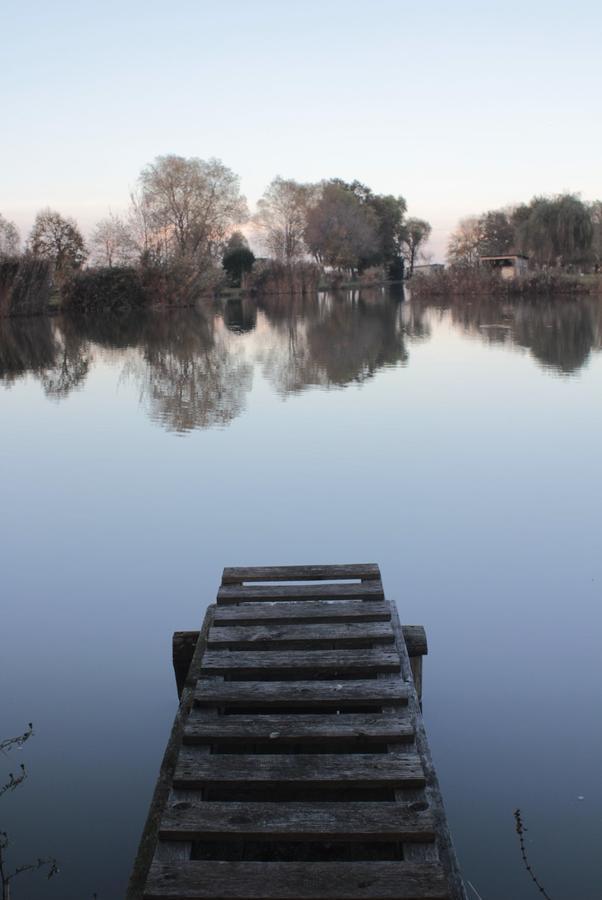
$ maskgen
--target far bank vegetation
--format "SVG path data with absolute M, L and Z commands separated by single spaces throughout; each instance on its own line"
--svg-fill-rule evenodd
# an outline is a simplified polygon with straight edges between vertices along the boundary
M 402 196 L 380 195 L 358 181 L 348 183 L 336 178 L 310 185 L 276 176 L 259 200 L 256 213 L 251 217 L 236 174 L 217 159 L 204 160 L 170 155 L 159 157 L 141 171 L 126 216 L 110 215 L 98 223 L 86 240 L 75 220 L 51 209 L 40 210 L 23 248 L 15 224 L 0 216 L 0 315 L 41 313 L 51 306 L 82 311 L 146 305 L 190 305 L 200 297 L 241 290 L 301 294 L 315 291 L 318 287 L 361 279 L 369 283 L 401 278 L 411 271 L 431 231 L 426 221 L 407 217 L 406 202 Z M 252 234 L 258 252 L 257 259 L 244 232 Z
M 600 290 L 602 281 L 600 277 L 602 262 L 602 200 L 586 204 L 575 194 L 562 194 L 552 197 L 534 197 L 529 203 L 491 211 L 461 220 L 450 237 L 447 256 L 449 267 L 415 278 L 412 284 L 412 296 L 483 294 L 502 294 L 514 296 L 560 293 L 575 294 Z M 495 267 L 496 258 L 519 256 L 526 270 L 519 278 L 503 279 Z
M 49 208 L 40 211 L 23 247 L 16 225 L 0 215 L 0 315 L 33 314 L 56 308 L 87 311 L 143 306 L 192 305 L 199 297 L 241 292 L 300 294 L 351 284 L 374 284 L 411 278 L 414 296 L 448 293 L 511 293 L 595 290 L 602 261 L 602 200 L 587 205 L 574 194 L 534 198 L 527 204 L 488 212 L 461 221 L 449 240 L 447 269 L 422 265 L 432 226 L 423 219 L 408 216 L 404 197 L 377 193 L 363 183 L 335 178 L 309 184 L 278 176 L 268 185 L 251 217 L 236 174 L 218 160 L 160 156 L 141 171 L 125 215 L 111 214 L 97 224 L 86 240 L 75 220 Z M 517 253 L 528 260 L 529 275 L 515 283 L 506 282 L 480 264 L 482 257 Z M 580 278 L 583 272 L 592 273 L 590 280 Z

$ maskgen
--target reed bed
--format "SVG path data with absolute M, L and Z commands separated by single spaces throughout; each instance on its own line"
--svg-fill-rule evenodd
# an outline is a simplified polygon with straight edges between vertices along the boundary
M 52 285 L 52 270 L 48 261 L 31 256 L 27 255 L 20 257 L 7 257 L 0 259 L 0 316 L 25 315 L 41 314 L 47 311 L 51 295 Z

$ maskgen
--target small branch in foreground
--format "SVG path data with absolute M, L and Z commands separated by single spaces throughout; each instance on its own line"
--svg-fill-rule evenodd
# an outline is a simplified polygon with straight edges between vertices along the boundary
M 47 869 L 47 879 L 51 878 L 59 872 L 57 861 L 51 857 L 40 857 L 34 862 L 18 865 L 10 872 L 7 867 L 6 852 L 9 845 L 9 839 L 6 832 L 0 830 L 0 900 L 11 900 L 11 888 L 13 879 L 24 873 L 38 871 L 42 869 Z M 0 753 L 6 755 L 11 749 L 21 749 L 24 744 L 33 734 L 33 728 L 30 722 L 24 734 L 0 741 Z M 0 786 L 0 797 L 6 793 L 15 790 L 27 777 L 25 766 L 21 763 L 19 774 L 9 773 L 9 778 L 7 782 Z
M 516 829 L 519 839 L 521 856 L 525 867 L 531 879 L 539 891 L 546 900 L 551 900 L 551 898 L 538 880 L 530 864 L 527 854 L 524 838 L 524 834 L 527 830 L 522 819 L 520 809 L 516 809 L 514 813 L 516 824 Z
M 467 884 L 471 889 L 474 893 L 478 900 L 483 900 L 483 899 L 473 884 L 468 880 L 467 879 Z
M 14 748 L 21 749 L 26 741 L 33 735 L 33 728 L 32 723 L 28 723 L 28 727 L 24 733 L 15 737 L 5 739 L 0 742 L 0 752 L 5 753 Z
M 13 773 L 9 773 L 9 780 L 4 784 L 0 786 L 0 797 L 4 794 L 14 790 L 26 779 L 27 773 L 24 765 L 20 764 L 20 771 L 18 775 L 14 775 Z
M 50 879 L 59 872 L 58 865 L 56 859 L 49 857 L 39 858 L 34 862 L 17 866 L 11 873 L 7 872 L 4 856 L 4 852 L 7 848 L 9 844 L 8 835 L 4 832 L 0 832 L 0 885 L 2 892 L 2 900 L 10 900 L 11 896 L 11 884 L 14 878 L 27 872 L 37 871 L 43 868 L 47 868 L 47 878 Z
M 24 733 L 20 735 L 0 741 L 0 753 L 6 755 L 11 749 L 21 749 L 25 743 L 33 734 L 33 728 L 32 723 L 28 723 L 28 727 Z M 9 774 L 9 780 L 4 784 L 0 786 L 0 797 L 6 793 L 13 791 L 26 779 L 27 775 L 25 766 L 21 763 L 19 774 L 15 775 L 11 771 Z

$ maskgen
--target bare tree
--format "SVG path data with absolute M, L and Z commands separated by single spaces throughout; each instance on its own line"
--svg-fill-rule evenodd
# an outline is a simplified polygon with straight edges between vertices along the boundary
M 32 231 L 29 238 L 29 245 L 32 255 L 50 260 L 59 274 L 64 274 L 71 270 L 80 268 L 87 256 L 87 252 L 83 238 L 74 219 L 64 217 L 54 210 L 46 209 L 37 214 Z
M 258 210 L 254 221 L 263 233 L 263 241 L 270 255 L 279 260 L 288 264 L 304 256 L 307 251 L 304 238 L 308 207 L 314 189 L 310 186 L 277 176 L 268 186 L 258 204 Z
M 137 244 L 127 224 L 118 216 L 111 214 L 106 218 L 100 221 L 96 226 L 90 239 L 92 261 L 97 265 L 110 267 L 131 264 L 139 254 Z
M 247 216 L 246 199 L 240 195 L 239 178 L 218 159 L 205 160 L 168 155 L 157 158 L 142 171 L 139 180 L 139 191 L 135 199 L 138 217 L 143 223 L 144 237 L 149 249 L 159 248 L 166 257 L 177 256 L 197 261 L 214 260 L 225 237 L 233 226 L 244 221 Z
M 0 257 L 17 255 L 19 251 L 20 241 L 20 237 L 17 229 L 14 223 L 8 220 L 0 214 Z
M 431 233 L 431 226 L 427 221 L 416 218 L 409 218 L 404 225 L 402 241 L 402 254 L 408 265 L 410 275 L 412 275 L 415 264 L 422 247 L 426 244 Z
M 478 265 L 480 253 L 480 223 L 478 217 L 468 217 L 461 220 L 456 228 L 450 235 L 447 251 L 447 259 L 451 265 L 466 267 Z

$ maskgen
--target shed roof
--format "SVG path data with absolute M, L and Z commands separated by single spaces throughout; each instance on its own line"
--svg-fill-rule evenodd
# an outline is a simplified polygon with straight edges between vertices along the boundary
M 523 259 L 528 260 L 528 256 L 521 254 L 503 254 L 495 256 L 481 256 L 478 258 L 482 261 L 488 261 L 508 259 Z

